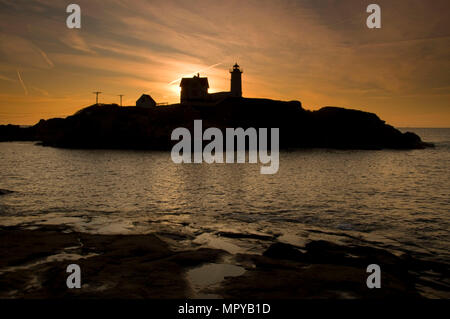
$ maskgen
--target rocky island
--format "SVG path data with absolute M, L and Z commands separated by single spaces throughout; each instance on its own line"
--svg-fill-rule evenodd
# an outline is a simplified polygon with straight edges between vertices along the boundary
M 82 109 L 67 118 L 54 118 L 40 121 L 36 125 L 26 128 L 15 125 L 0 125 L 0 141 L 38 141 L 47 146 L 71 148 L 153 149 L 170 149 L 174 143 L 171 139 L 171 132 L 178 127 L 185 127 L 192 130 L 195 119 L 202 119 L 204 128 L 215 127 L 223 130 L 228 127 L 256 127 L 276 127 L 280 129 L 280 148 L 325 148 L 348 149 L 417 149 L 432 146 L 432 144 L 423 142 L 420 137 L 413 133 L 403 133 L 381 120 L 376 114 L 344 108 L 327 106 L 315 111 L 305 110 L 299 101 L 281 101 L 266 99 L 246 98 L 229 96 L 215 103 L 194 103 L 147 107 L 121 107 L 116 104 L 96 104 Z

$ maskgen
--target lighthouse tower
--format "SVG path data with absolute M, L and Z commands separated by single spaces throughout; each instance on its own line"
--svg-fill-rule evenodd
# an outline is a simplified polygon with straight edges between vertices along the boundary
M 241 75 L 243 72 L 240 68 L 238 64 L 236 63 L 230 71 L 231 75 L 231 88 L 230 92 L 232 97 L 242 97 L 242 82 Z

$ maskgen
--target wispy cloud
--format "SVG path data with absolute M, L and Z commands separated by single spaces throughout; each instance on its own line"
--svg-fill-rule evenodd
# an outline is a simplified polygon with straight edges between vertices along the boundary
M 69 30 L 63 34 L 65 35 L 60 39 L 62 43 L 73 49 L 87 53 L 95 53 L 95 51 L 91 49 L 84 38 L 80 35 L 78 31 L 74 30 Z
M 10 78 L 6 76 L 0 74 L 0 80 L 11 82 L 17 82 L 17 80 Z
M 38 47 L 36 47 L 36 48 L 43 58 L 48 65 L 52 68 L 54 67 L 54 63 L 52 62 L 48 56 L 43 50 Z
M 209 66 L 206 68 L 193 72 L 189 74 L 184 75 L 181 77 L 177 78 L 177 79 L 172 81 L 169 83 L 167 84 L 171 85 L 178 82 L 184 77 L 188 77 L 192 76 L 201 72 L 204 72 L 213 68 L 224 63 L 221 62 L 219 63 L 214 64 L 210 66 Z
M 17 73 L 19 81 L 24 91 L 25 95 L 28 95 L 28 90 L 23 80 L 22 79 L 21 75 L 18 69 L 17 72 Z
M 43 89 L 33 86 L 29 87 L 36 92 L 44 96 L 48 96 L 46 97 L 50 96 L 49 92 Z
M 16 67 L 18 66 L 45 69 L 52 68 L 54 65 L 45 52 L 31 41 L 21 36 L 17 36 L 12 34 L 0 33 L 0 55 L 2 56 L 2 60 Z

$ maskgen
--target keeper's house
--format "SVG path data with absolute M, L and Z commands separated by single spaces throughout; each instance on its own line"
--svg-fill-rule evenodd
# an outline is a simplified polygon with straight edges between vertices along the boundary
M 228 97 L 242 97 L 242 85 L 241 74 L 243 73 L 238 64 L 236 63 L 230 71 L 231 75 L 231 84 L 229 92 L 208 93 L 209 85 L 207 77 L 202 77 L 198 74 L 191 78 L 182 78 L 180 85 L 181 89 L 180 102 L 183 104 L 200 102 L 207 103 L 213 103 L 218 102 Z

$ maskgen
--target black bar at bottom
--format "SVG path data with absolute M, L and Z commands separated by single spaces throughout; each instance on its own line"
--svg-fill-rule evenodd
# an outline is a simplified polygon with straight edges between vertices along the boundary
M 2 314 L 9 313 L 17 317 L 42 315 L 46 317 L 64 318 L 71 317 L 86 318 L 103 318 L 107 316 L 128 318 L 267 318 L 320 318 L 325 317 L 334 318 L 339 315 L 345 318 L 350 317 L 362 318 L 375 317 L 382 319 L 386 316 L 398 316 L 403 319 L 408 315 L 417 315 L 421 312 L 426 313 L 428 318 L 434 318 L 433 314 L 446 314 L 450 305 L 449 300 L 424 300 L 420 299 L 384 300 L 209 300 L 194 299 L 196 300 L 0 300 L 0 310 Z

